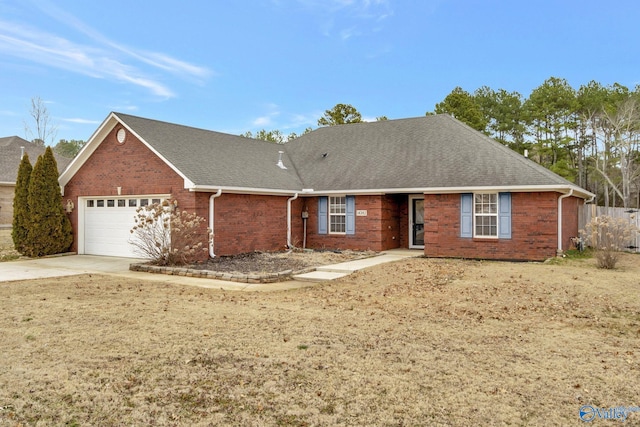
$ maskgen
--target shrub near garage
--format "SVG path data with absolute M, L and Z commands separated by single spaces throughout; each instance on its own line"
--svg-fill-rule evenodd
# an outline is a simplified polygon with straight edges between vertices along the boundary
M 66 252 L 72 244 L 73 239 L 71 223 L 64 210 L 62 202 L 62 197 L 58 180 L 58 168 L 51 147 L 47 147 L 44 154 L 39 156 L 31 173 L 28 188 L 27 205 L 28 215 L 27 238 L 23 253 L 28 256 L 36 257 Z
M 207 248 L 202 241 L 203 225 L 205 219 L 190 212 L 174 210 L 174 205 L 170 200 L 166 200 L 161 203 L 155 203 L 149 206 L 138 208 L 135 218 L 135 224 L 131 231 L 132 237 L 129 242 L 134 246 L 134 252 L 158 265 L 167 265 L 171 266 L 192 264 L 206 257 Z M 210 229 L 206 232 L 211 236 Z
M 11 234 L 14 246 L 17 251 L 24 254 L 28 236 L 29 219 L 28 208 L 28 202 L 29 182 L 33 168 L 31 164 L 27 153 L 25 153 L 22 158 L 19 166 L 14 194 L 13 207 L 13 217 Z

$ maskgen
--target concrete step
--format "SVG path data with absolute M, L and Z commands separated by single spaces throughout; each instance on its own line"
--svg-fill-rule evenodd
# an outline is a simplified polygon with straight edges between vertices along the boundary
M 312 282 L 320 282 L 324 281 L 337 279 L 346 276 L 352 272 L 346 272 L 320 271 L 317 270 L 310 272 L 292 276 L 293 280 Z

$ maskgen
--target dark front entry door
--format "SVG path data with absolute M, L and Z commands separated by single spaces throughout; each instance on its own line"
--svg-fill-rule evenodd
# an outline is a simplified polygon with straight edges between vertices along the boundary
M 416 198 L 411 200 L 412 218 L 412 239 L 411 246 L 424 246 L 424 199 L 418 199 Z

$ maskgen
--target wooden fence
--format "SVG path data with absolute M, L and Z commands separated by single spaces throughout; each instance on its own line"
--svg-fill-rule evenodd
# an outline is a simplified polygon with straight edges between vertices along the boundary
M 623 218 L 640 229 L 640 211 L 637 209 L 630 209 L 614 207 L 605 208 L 607 207 L 592 205 L 584 205 L 579 208 L 579 229 L 582 230 L 585 228 L 586 224 L 590 222 L 592 218 L 605 215 L 614 218 Z M 630 240 L 626 248 L 631 251 L 640 252 L 640 233 L 636 233 L 635 237 Z

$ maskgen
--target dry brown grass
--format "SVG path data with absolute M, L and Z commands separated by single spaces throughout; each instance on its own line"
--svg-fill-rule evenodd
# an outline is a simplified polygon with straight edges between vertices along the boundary
M 0 261 L 12 260 L 17 258 L 21 255 L 14 249 L 13 241 L 11 235 L 11 229 L 0 229 Z
M 93 425 L 97 426 L 146 425 L 328 426 L 339 425 L 417 426 L 524 425 L 557 426 L 582 425 L 577 412 L 584 403 L 603 407 L 640 405 L 640 256 L 625 255 L 616 271 L 596 270 L 594 260 L 574 260 L 553 264 L 506 263 L 451 260 L 411 259 L 381 266 L 311 288 L 272 293 L 228 292 L 98 276 L 83 276 L 0 284 L 0 355 L 0 425 Z M 640 423 L 640 413 L 629 417 L 628 425 Z

